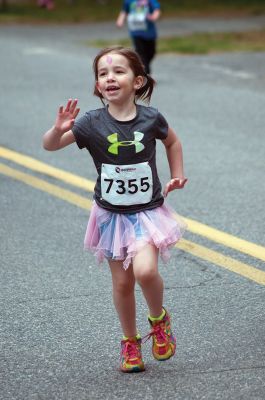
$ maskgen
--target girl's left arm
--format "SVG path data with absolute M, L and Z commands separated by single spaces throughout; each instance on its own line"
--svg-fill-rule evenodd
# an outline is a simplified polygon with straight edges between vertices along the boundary
M 171 175 L 171 179 L 166 185 L 163 192 L 165 198 L 169 192 L 175 189 L 182 189 L 187 181 L 184 175 L 183 162 L 183 156 L 182 147 L 181 143 L 173 129 L 169 127 L 168 130 L 168 135 L 166 139 L 162 141 L 165 147 L 169 165 Z

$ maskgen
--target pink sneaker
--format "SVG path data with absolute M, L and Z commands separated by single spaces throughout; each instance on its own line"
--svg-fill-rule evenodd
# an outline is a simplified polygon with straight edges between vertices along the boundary
M 152 335 L 153 346 L 152 344 L 152 351 L 154 358 L 160 361 L 166 360 L 170 358 L 175 354 L 176 346 L 176 339 L 173 335 L 170 324 L 170 316 L 166 310 L 164 309 L 166 313 L 161 321 L 152 321 L 148 319 L 152 329 L 148 336 L 149 339 Z
M 141 339 L 138 339 L 135 337 L 131 338 L 129 338 L 121 341 L 121 349 L 120 364 L 120 368 L 122 372 L 140 372 L 145 370 L 144 364 L 142 359 L 141 346 Z

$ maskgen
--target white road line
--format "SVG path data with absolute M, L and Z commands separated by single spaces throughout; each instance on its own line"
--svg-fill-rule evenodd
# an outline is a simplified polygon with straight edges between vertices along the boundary
M 203 68 L 211 70 L 219 73 L 237 78 L 246 80 L 248 79 L 252 79 L 256 78 L 256 75 L 252 73 L 247 72 L 242 70 L 235 70 L 225 67 L 218 65 L 207 63 L 203 63 L 202 66 Z

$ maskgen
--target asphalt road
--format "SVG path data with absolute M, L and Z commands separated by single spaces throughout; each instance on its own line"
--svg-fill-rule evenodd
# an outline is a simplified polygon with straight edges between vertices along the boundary
M 211 230 L 206 237 L 201 226 L 198 233 L 188 230 L 184 238 L 192 243 L 184 249 L 173 249 L 171 262 L 166 266 L 161 263 L 160 269 L 165 281 L 165 304 L 171 312 L 178 345 L 177 356 L 165 363 L 156 363 L 151 356 L 151 342 L 146 343 L 143 350 L 147 371 L 136 375 L 121 374 L 118 369 L 120 330 L 111 300 L 111 283 L 107 264 L 98 267 L 90 254 L 84 252 L 82 246 L 89 210 L 68 202 L 70 198 L 61 199 L 56 194 L 62 188 L 91 199 L 92 194 L 47 173 L 48 169 L 36 172 L 20 158 L 25 155 L 54 167 L 94 181 L 96 176 L 93 164 L 85 151 L 80 152 L 75 145 L 56 153 L 45 152 L 41 145 L 43 132 L 53 123 L 57 107 L 71 97 L 80 99 L 81 113 L 101 105 L 92 95 L 93 81 L 91 65 L 97 50 L 83 46 L 83 39 L 103 36 L 103 25 L 66 26 L 68 27 L 0 26 L 0 46 L 1 52 L 0 75 L 1 92 L 0 103 L 1 126 L 0 141 L 0 252 L 1 256 L 0 279 L 1 318 L 0 323 L 0 400 L 84 400 L 117 399 L 240 400 L 263 400 L 265 396 L 264 308 L 265 292 L 264 182 L 265 168 L 264 114 L 265 104 L 265 53 L 243 53 L 202 56 L 183 56 L 171 55 L 157 56 L 153 65 L 153 73 L 158 83 L 152 102 L 166 117 L 181 139 L 184 148 L 185 170 L 190 182 L 184 190 L 172 193 L 167 200 L 179 214 L 217 230 L 222 238 L 229 234 L 226 246 Z M 203 29 L 198 20 L 161 22 L 161 35 L 182 25 L 189 32 Z M 137 288 L 139 330 L 143 335 L 148 332 L 147 311 L 141 293 Z M 252 18 L 246 21 L 222 21 L 230 26 L 261 28 L 264 18 Z M 158 145 L 158 166 L 162 182 L 168 179 L 168 169 L 162 146 Z M 126 31 L 118 32 L 106 23 L 108 36 L 126 35 Z M 240 251 L 235 246 L 237 237 L 245 241 Z M 208 31 L 218 26 L 218 21 L 208 21 Z M 51 194 L 46 190 L 45 182 L 55 185 Z M 43 185 L 39 189 L 32 187 L 34 178 Z M 12 150 L 13 158 L 8 156 L 7 150 Z M 251 256 L 247 251 L 247 247 L 254 251 Z

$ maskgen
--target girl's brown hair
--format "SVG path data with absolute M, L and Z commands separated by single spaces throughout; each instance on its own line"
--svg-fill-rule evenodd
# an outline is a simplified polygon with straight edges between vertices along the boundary
M 101 50 L 95 58 L 93 64 L 93 68 L 95 76 L 95 81 L 99 80 L 98 79 L 98 63 L 100 58 L 105 55 L 111 53 L 115 53 L 124 56 L 128 60 L 130 68 L 131 68 L 135 76 L 141 76 L 145 77 L 143 86 L 139 89 L 136 90 L 135 96 L 135 100 L 139 99 L 145 101 L 150 102 L 154 86 L 156 83 L 154 79 L 150 75 L 146 74 L 143 64 L 138 54 L 132 49 L 121 46 L 111 46 L 113 47 L 108 47 Z M 95 83 L 94 91 L 94 95 L 98 96 L 103 102 L 103 96 L 98 90 Z

